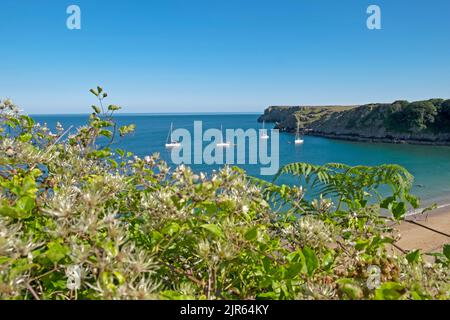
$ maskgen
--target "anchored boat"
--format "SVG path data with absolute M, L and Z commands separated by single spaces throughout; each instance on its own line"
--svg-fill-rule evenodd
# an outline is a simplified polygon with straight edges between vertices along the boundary
M 231 146 L 231 143 L 230 142 L 224 141 L 223 128 L 222 124 L 221 126 L 221 138 L 220 142 L 219 142 L 215 145 L 218 147 L 222 147 L 226 148 Z
M 298 125 L 297 127 L 297 130 L 295 138 L 295 144 L 298 145 L 302 144 L 304 143 L 304 139 L 303 138 L 300 134 L 300 130 Z
M 174 140 L 172 140 L 173 124 L 172 122 L 171 125 L 170 129 L 166 142 L 165 147 L 169 149 L 173 148 L 177 148 L 181 146 L 181 145 L 178 141 Z
M 261 139 L 269 139 L 269 135 L 267 134 L 267 130 L 265 128 L 265 121 L 263 121 L 263 127 L 262 132 L 260 136 Z

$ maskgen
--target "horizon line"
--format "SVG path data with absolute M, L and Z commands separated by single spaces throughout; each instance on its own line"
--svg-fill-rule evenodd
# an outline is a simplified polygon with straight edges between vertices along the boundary
M 265 112 L 184 112 L 173 112 L 157 113 L 135 112 L 125 112 L 123 113 L 115 113 L 114 116 L 125 116 L 129 115 L 138 116 L 140 115 L 145 116 L 161 116 L 182 115 L 260 115 Z M 88 116 L 92 114 L 92 112 L 88 113 L 29 113 L 28 116 L 64 116 Z

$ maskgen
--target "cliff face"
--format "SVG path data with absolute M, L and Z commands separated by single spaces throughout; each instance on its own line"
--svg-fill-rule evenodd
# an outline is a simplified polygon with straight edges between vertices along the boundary
M 306 134 L 349 140 L 423 144 L 450 145 L 450 100 L 434 99 L 430 100 L 410 103 L 405 101 L 398 101 L 391 104 L 373 104 L 358 106 L 296 107 L 269 107 L 258 121 L 276 122 L 276 127 L 282 131 L 295 132 L 297 127 Z
M 300 129 L 304 129 L 312 123 L 320 119 L 326 119 L 334 113 L 354 108 L 355 106 L 298 106 L 286 107 L 288 106 L 271 106 L 265 110 L 264 114 L 258 118 L 259 123 L 263 121 L 277 123 L 276 128 L 285 131 L 296 131 L 298 125 Z
M 265 110 L 263 115 L 259 117 L 258 121 L 261 122 L 265 121 L 268 122 L 280 123 L 281 126 L 285 128 L 296 127 L 296 119 L 294 114 L 302 111 L 302 107 L 298 106 L 294 106 L 290 107 L 286 106 L 271 106 Z

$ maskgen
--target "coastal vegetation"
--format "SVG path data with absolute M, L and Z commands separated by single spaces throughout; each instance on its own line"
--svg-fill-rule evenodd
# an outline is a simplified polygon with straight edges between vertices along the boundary
M 297 127 L 304 130 L 307 134 L 352 140 L 390 142 L 404 142 L 424 144 L 450 145 L 450 100 L 438 99 L 432 99 L 421 101 L 412 102 L 404 101 L 396 101 L 390 104 L 370 104 L 359 106 L 299 107 L 271 107 L 267 109 L 264 115 L 260 117 L 260 121 L 268 121 L 277 122 L 276 128 L 286 131 L 294 132 Z
M 349 167 L 342 164 L 315 165 L 296 163 L 283 167 L 273 182 L 250 177 L 238 167 L 226 167 L 209 175 L 194 172 L 184 165 L 172 168 L 155 154 L 141 158 L 127 151 L 113 148 L 115 139 L 123 139 L 136 128 L 131 124 L 118 128 L 113 115 L 121 107 L 105 105 L 106 93 L 99 87 L 90 91 L 99 100 L 85 126 L 71 130 L 59 125 L 54 129 L 35 122 L 31 117 L 21 114 L 10 100 L 0 102 L 0 299 L 347 299 L 450 299 L 450 245 L 428 256 L 417 250 L 404 253 L 394 249 L 399 236 L 394 227 L 411 208 L 420 208 L 419 200 L 409 193 L 414 179 L 406 169 L 395 165 Z M 299 178 L 297 186 L 277 185 L 277 177 L 288 174 Z M 414 126 L 430 125 L 432 107 Z M 441 102 L 437 117 L 448 106 L 447 102 Z M 309 192 L 318 194 L 314 201 L 306 201 Z M 306 191 L 303 181 L 312 189 Z
M 410 103 L 406 101 L 397 101 L 387 107 L 386 124 L 392 130 L 402 132 L 433 132 L 437 133 L 442 132 L 450 132 L 450 100 L 436 99 L 431 99 L 424 101 L 419 101 Z

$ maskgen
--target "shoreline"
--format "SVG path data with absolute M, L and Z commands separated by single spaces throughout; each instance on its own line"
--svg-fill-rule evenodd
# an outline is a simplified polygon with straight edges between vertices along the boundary
M 439 204 L 435 203 L 437 207 L 433 209 L 427 213 L 425 213 L 426 216 L 426 214 L 430 215 L 434 214 L 434 211 L 438 211 L 443 210 L 447 207 L 449 212 L 450 210 L 450 202 L 448 203 Z M 406 213 L 406 217 L 422 216 L 422 211 L 426 209 L 426 207 L 422 207 L 420 208 L 411 210 Z
M 393 225 L 393 228 L 397 230 L 400 235 L 400 240 L 395 244 L 405 251 L 420 249 L 424 253 L 442 252 L 442 249 L 445 244 L 450 244 L 450 202 L 449 204 L 440 205 L 440 206 L 422 215 L 422 213 L 412 212 L 406 216 L 404 221 L 397 225 Z M 400 250 L 396 248 L 393 250 L 399 252 Z M 420 211 L 424 209 L 419 209 Z
M 414 145 L 435 146 L 450 147 L 450 141 L 446 140 L 442 141 L 436 140 L 435 141 L 431 140 L 402 139 L 398 138 L 380 137 L 368 137 L 348 135 L 341 135 L 328 133 L 314 132 L 306 132 L 305 135 L 320 137 L 338 140 L 357 142 L 383 143 L 394 144 L 409 144 Z M 285 132 L 292 133 L 291 131 L 283 131 Z

